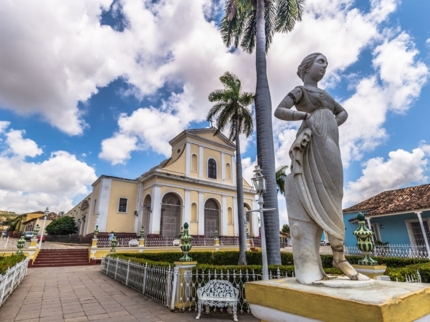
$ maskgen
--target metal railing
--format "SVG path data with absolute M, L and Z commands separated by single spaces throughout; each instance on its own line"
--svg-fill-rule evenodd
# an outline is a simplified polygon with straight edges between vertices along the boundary
M 182 296 L 177 296 L 176 301 L 181 307 L 179 308 L 183 311 L 197 311 L 197 304 L 198 300 L 197 295 L 197 289 L 204 286 L 211 280 L 226 280 L 232 283 L 234 287 L 239 288 L 239 294 L 238 313 L 245 314 L 251 313 L 251 309 L 246 300 L 245 287 L 245 283 L 249 282 L 262 280 L 262 275 L 253 270 L 243 269 L 222 271 L 214 269 L 206 272 L 197 269 L 194 271 L 188 271 L 185 275 L 184 282 L 179 284 L 177 288 L 177 295 L 184 295 Z M 269 279 L 279 279 L 288 277 L 288 274 L 282 275 L 279 268 L 275 271 L 269 271 Z M 222 311 L 222 308 L 212 307 L 213 311 L 220 310 Z M 293 272 L 291 277 L 295 277 Z
M 117 238 L 117 243 L 116 247 L 129 247 L 129 242 L 132 240 L 138 240 L 137 238 L 129 237 L 125 237 L 121 238 Z M 111 240 L 108 239 L 110 238 L 98 238 L 97 243 L 97 247 L 111 247 Z
M 12 293 L 15 289 L 21 282 L 26 275 L 27 271 L 28 263 L 30 259 L 26 257 L 26 259 L 12 267 L 8 268 L 5 275 L 0 275 L 0 307 Z
M 173 280 L 173 271 L 170 267 L 160 267 L 146 264 L 144 265 L 128 260 L 124 260 L 117 258 L 108 257 L 102 257 L 101 268 L 102 272 L 118 281 L 150 298 L 167 306 L 171 306 Z
M 372 252 L 372 256 L 383 257 L 388 257 L 411 258 L 416 258 L 425 259 L 430 258 L 425 245 L 398 244 L 392 244 L 384 246 L 376 246 Z M 363 253 L 355 246 L 346 246 L 345 249 L 346 255 L 360 255 Z
M 221 270 L 210 270 L 206 273 L 195 269 L 194 273 L 191 269 L 186 270 L 183 280 L 180 276 L 179 268 L 163 267 L 152 265 L 136 263 L 130 260 L 125 260 L 117 258 L 102 257 L 101 268 L 102 272 L 116 280 L 154 300 L 163 304 L 173 310 L 175 303 L 179 303 L 181 310 L 197 310 L 197 289 L 204 286 L 209 280 L 229 280 L 239 291 L 239 296 L 238 313 L 250 313 L 251 311 L 246 299 L 244 286 L 246 282 L 253 281 L 257 281 L 262 279 L 262 275 L 257 273 L 253 270 L 244 269 L 232 270 L 227 270 L 226 273 Z M 282 276 L 278 267 L 277 271 L 269 271 L 269 279 L 276 279 L 288 277 L 288 274 Z
M 9 241 L 9 237 L 0 237 L 0 249 L 6 249 L 8 247 Z

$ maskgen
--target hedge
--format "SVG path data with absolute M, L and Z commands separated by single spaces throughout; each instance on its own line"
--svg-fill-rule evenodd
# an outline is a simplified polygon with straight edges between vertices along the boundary
M 7 269 L 14 266 L 20 262 L 26 259 L 26 256 L 24 255 L 18 255 L 14 254 L 10 256 L 0 256 L 0 275 L 5 275 Z
M 211 252 L 193 252 L 189 255 L 198 263 L 195 269 L 204 270 L 208 270 L 213 269 L 222 270 L 223 274 L 233 270 L 246 272 L 242 269 L 248 269 L 249 274 L 253 269 L 255 274 L 261 274 L 261 270 L 262 256 L 261 252 L 246 252 L 247 266 L 241 266 L 237 265 L 239 255 L 239 251 L 215 252 Z M 381 265 L 387 265 L 387 270 L 385 274 L 390 276 L 391 280 L 405 281 L 405 275 L 415 275 L 418 270 L 421 274 L 422 282 L 426 283 L 430 283 L 430 259 L 373 257 Z M 129 253 L 113 255 L 111 257 L 118 257 L 126 260 L 130 259 L 143 264 L 148 263 L 149 265 L 170 266 L 183 255 L 177 252 L 164 252 L 162 253 Z M 274 275 L 279 267 L 282 277 L 287 272 L 290 277 L 294 269 L 294 262 L 292 253 L 281 253 L 281 265 L 269 265 L 269 269 Z M 321 259 L 324 270 L 327 274 L 342 275 L 342 272 L 332 266 L 333 255 L 321 255 Z M 351 264 L 357 264 L 362 257 L 358 255 L 345 256 Z

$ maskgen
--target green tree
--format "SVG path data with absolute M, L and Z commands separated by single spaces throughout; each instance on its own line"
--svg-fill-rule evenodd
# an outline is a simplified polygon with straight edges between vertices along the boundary
M 275 164 L 272 122 L 272 112 L 271 101 L 266 64 L 266 53 L 272 41 L 275 32 L 289 32 L 294 28 L 296 21 L 301 21 L 303 6 L 303 0 L 226 0 L 225 15 L 221 22 L 221 32 L 224 43 L 228 46 L 240 47 L 249 54 L 256 48 L 256 88 L 255 103 L 258 162 L 266 179 L 266 191 L 264 195 L 265 208 L 276 208 L 276 210 L 269 212 L 264 216 L 266 236 L 266 245 L 269 264 L 281 264 L 280 249 L 280 244 L 278 236 L 279 226 L 279 216 L 275 172 Z
M 276 179 L 276 183 L 278 191 L 279 192 L 283 195 L 285 195 L 285 184 L 286 176 L 287 176 L 285 172 L 288 167 L 287 165 L 283 165 L 285 166 L 280 166 L 276 171 L 275 177 Z
M 235 141 L 236 147 L 236 172 L 237 194 L 238 223 L 239 227 L 239 256 L 238 265 L 246 265 L 246 256 L 245 252 L 246 246 L 246 239 L 244 211 L 243 182 L 239 135 L 242 133 L 247 137 L 253 132 L 253 124 L 250 110 L 246 107 L 254 102 L 254 93 L 242 92 L 241 82 L 236 75 L 226 72 L 220 79 L 225 89 L 216 90 L 210 93 L 208 98 L 210 102 L 217 103 L 208 111 L 207 119 L 212 120 L 216 118 L 217 129 L 214 134 L 215 135 L 221 132 L 225 127 L 229 125 L 229 140 Z
M 45 228 L 46 232 L 50 235 L 64 235 L 73 234 L 77 232 L 78 230 L 75 220 L 73 217 L 66 216 L 58 219 L 54 220 Z
M 284 233 L 288 233 L 290 232 L 290 228 L 288 224 L 284 224 L 282 227 L 281 231 Z
M 27 214 L 21 214 L 23 215 L 19 215 L 14 218 L 10 218 L 10 216 L 7 220 L 7 224 L 9 225 L 8 231 L 20 231 L 22 227 L 22 223 L 25 221 L 26 217 Z

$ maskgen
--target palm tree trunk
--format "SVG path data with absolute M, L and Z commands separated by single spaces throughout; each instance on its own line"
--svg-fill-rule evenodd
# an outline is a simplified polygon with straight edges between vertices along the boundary
M 244 211 L 243 181 L 242 174 L 242 169 L 240 148 L 239 131 L 238 121 L 236 124 L 236 175 L 237 197 L 237 210 L 239 230 L 239 254 L 238 265 L 247 265 L 245 252 L 246 248 L 246 239 Z
M 257 84 L 256 87 L 256 118 L 257 148 L 258 162 L 266 179 L 266 193 L 263 195 L 265 208 L 276 208 L 276 210 L 265 213 L 264 218 L 268 264 L 271 265 L 281 265 L 279 231 L 279 214 L 278 209 L 275 171 L 275 161 L 272 122 L 272 113 L 270 91 L 267 77 L 266 60 L 266 52 L 265 54 L 266 43 L 264 9 L 264 0 L 257 0 L 257 22 L 256 57 Z

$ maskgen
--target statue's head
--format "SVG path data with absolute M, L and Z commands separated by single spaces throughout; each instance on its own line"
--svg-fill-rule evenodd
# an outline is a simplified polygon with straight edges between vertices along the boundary
M 299 66 L 298 67 L 297 74 L 304 82 L 304 77 L 306 73 L 310 68 L 313 64 L 316 58 L 320 55 L 324 56 L 325 57 L 323 54 L 317 52 L 308 55 L 304 58 Z

